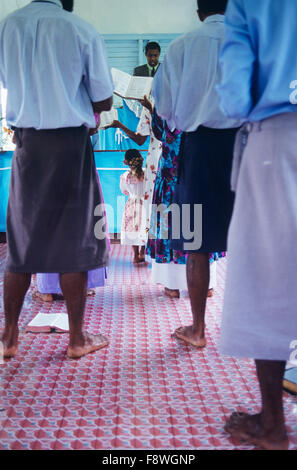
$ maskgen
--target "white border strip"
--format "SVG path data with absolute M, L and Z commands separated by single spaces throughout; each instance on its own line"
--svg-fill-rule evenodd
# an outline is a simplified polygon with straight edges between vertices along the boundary
M 112 170 L 121 171 L 125 171 L 128 169 L 126 168 L 95 168 L 98 170 Z
M 125 171 L 128 169 L 126 168 L 95 168 L 98 170 L 113 171 L 111 170 L 121 171 Z M 13 168 L 9 167 L 4 167 L 6 168 L 0 168 L 0 171 L 10 170 Z

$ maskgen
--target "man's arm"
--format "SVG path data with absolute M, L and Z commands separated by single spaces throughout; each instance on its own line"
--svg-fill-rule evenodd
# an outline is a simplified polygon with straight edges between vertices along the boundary
M 112 107 L 113 103 L 113 96 L 112 96 L 108 98 L 108 99 L 94 103 L 92 103 L 93 108 L 94 112 L 99 114 L 104 111 L 110 111 Z
M 183 43 L 174 41 L 168 48 L 165 56 L 163 62 L 158 69 L 158 73 L 154 76 L 152 91 L 152 95 L 155 101 L 155 106 L 159 116 L 165 119 L 170 129 L 174 129 L 177 128 L 176 117 L 176 109 L 180 92 L 183 74 Z
M 252 83 L 256 58 L 253 48 L 245 14 L 244 0 L 229 0 L 225 22 L 226 35 L 224 44 L 221 52 L 220 61 L 222 68 L 222 81 L 218 88 L 220 99 L 220 105 L 225 114 L 229 117 L 234 118 L 247 118 L 253 106 L 252 91 Z
M 99 114 L 104 111 L 108 111 L 111 109 L 113 102 L 113 82 L 107 57 L 106 48 L 103 40 L 97 32 L 85 51 L 85 66 L 84 83 L 89 96 L 92 103 L 93 111 Z

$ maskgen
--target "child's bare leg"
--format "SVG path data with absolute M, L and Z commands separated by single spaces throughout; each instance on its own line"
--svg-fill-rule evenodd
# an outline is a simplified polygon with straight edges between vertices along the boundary
M 139 247 L 137 246 L 132 246 L 134 255 L 133 262 L 135 264 L 139 263 Z
M 145 247 L 146 249 L 145 244 L 143 247 L 142 245 L 140 249 L 139 260 L 140 262 L 144 262 L 145 260 Z

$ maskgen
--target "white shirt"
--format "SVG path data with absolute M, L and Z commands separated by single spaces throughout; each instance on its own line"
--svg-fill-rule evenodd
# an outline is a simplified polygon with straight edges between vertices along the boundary
M 91 102 L 103 101 L 113 95 L 113 84 L 103 39 L 93 27 L 73 14 L 64 10 L 60 0 L 45 0 L 41 2 L 33 2 L 25 7 L 14 12 L 0 22 L 0 80 L 8 92 L 6 119 L 9 125 L 21 128 L 51 129 L 84 126 L 91 128 L 96 126 Z
M 126 171 L 125 173 L 121 175 L 120 180 L 120 188 L 123 194 L 133 199 L 140 199 L 144 197 L 144 179 L 140 181 L 141 180 L 138 180 L 136 176 L 132 175 L 130 171 Z
M 152 92 L 158 114 L 166 120 L 168 126 L 171 130 L 176 129 L 189 132 L 194 131 L 201 125 L 212 128 L 232 128 L 240 126 L 241 122 L 237 120 L 227 118 L 220 109 L 216 87 L 222 77 L 219 66 L 219 54 L 224 38 L 224 16 L 216 14 L 209 17 L 194 31 L 179 37 L 170 44 L 163 62 L 154 78 Z

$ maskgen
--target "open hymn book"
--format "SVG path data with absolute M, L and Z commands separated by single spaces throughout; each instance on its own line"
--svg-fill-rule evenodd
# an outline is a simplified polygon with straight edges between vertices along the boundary
M 152 77 L 144 77 L 132 76 L 116 68 L 112 68 L 111 71 L 113 79 L 114 85 L 114 93 L 126 99 L 143 99 L 144 95 L 149 96 L 151 91 L 153 79 Z
M 28 332 L 43 332 L 45 333 L 53 331 L 60 332 L 68 332 L 69 330 L 68 314 L 60 313 L 54 314 L 50 314 L 38 313 L 30 323 L 26 326 L 25 331 Z
M 105 111 L 101 113 L 100 112 L 99 123 L 99 129 L 104 129 L 108 126 L 112 124 L 115 120 L 118 120 L 118 113 L 116 109 L 113 108 L 109 111 Z

